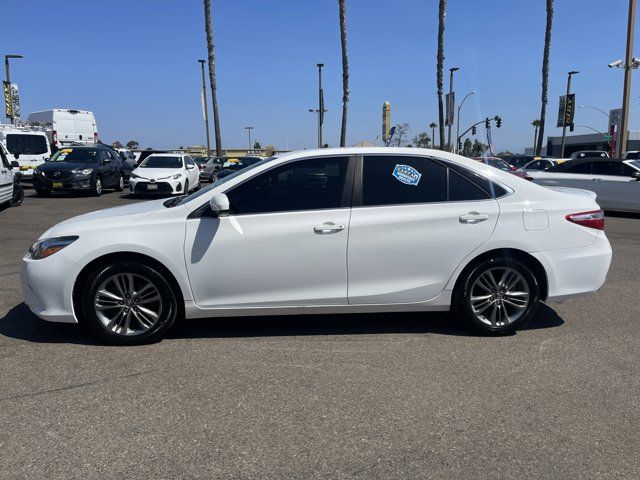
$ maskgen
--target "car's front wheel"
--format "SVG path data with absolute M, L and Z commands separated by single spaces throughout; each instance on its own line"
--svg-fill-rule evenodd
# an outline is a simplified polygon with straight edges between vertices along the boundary
M 161 273 L 147 264 L 130 261 L 122 261 L 96 269 L 89 277 L 81 296 L 83 320 L 91 331 L 109 343 L 120 344 L 137 344 L 161 340 L 175 322 L 179 310 L 176 293 Z
M 13 195 L 10 204 L 11 207 L 16 207 L 22 205 L 22 204 L 24 200 L 24 191 L 18 181 L 14 185 Z
M 96 177 L 93 183 L 92 190 L 92 194 L 97 197 L 101 196 L 102 194 L 103 186 L 101 177 Z
M 518 260 L 510 258 L 492 258 L 481 262 L 464 272 L 453 294 L 452 303 L 452 310 L 455 315 L 469 324 L 476 330 L 486 334 L 508 334 L 523 326 L 534 316 L 540 301 L 540 288 L 535 276 L 529 267 Z
M 125 184 L 124 180 L 124 176 L 121 174 L 120 173 L 118 180 L 118 182 L 115 188 L 115 191 L 118 192 L 122 192 L 124 189 Z

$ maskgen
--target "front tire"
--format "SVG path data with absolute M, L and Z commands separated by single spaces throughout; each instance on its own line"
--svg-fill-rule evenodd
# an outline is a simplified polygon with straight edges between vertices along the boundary
M 103 187 L 102 181 L 101 177 L 96 177 L 93 183 L 92 190 L 93 197 L 94 196 L 99 197 L 102 195 Z
M 20 183 L 16 183 L 14 186 L 13 196 L 10 202 L 10 206 L 13 207 L 21 206 L 24 200 L 24 192 L 23 188 L 18 184 Z
M 100 338 L 112 344 L 127 345 L 149 343 L 161 340 L 174 323 L 178 314 L 177 296 L 172 287 L 159 272 L 147 264 L 133 261 L 122 261 L 111 265 L 100 267 L 89 276 L 81 297 L 81 307 L 84 321 L 89 329 Z
M 124 176 L 121 174 L 119 177 L 118 182 L 115 188 L 115 191 L 118 192 L 122 192 L 124 189 Z
M 534 275 L 527 265 L 517 260 L 509 258 L 490 258 L 464 271 L 454 291 L 452 301 L 452 311 L 456 317 L 464 321 L 477 331 L 484 334 L 499 335 L 509 334 L 522 327 L 535 315 L 540 302 L 540 288 Z

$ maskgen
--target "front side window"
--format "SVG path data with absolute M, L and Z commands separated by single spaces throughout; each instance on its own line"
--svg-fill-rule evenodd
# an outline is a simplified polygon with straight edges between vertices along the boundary
M 592 173 L 599 175 L 609 175 L 620 176 L 622 175 L 622 171 L 621 167 L 622 163 L 620 162 L 604 161 L 606 162 L 594 162 L 592 166 Z
M 7 150 L 12 154 L 20 154 L 18 155 L 28 154 L 37 155 L 47 153 L 47 144 L 44 135 L 14 134 L 8 134 L 6 137 Z
M 426 157 L 394 156 L 370 156 L 363 159 L 362 206 L 370 206 L 438 202 L 445 202 L 447 198 L 447 168 Z
M 276 212 L 340 208 L 343 204 L 343 194 L 349 161 L 348 157 L 328 157 L 298 161 L 280 166 L 259 175 L 235 187 L 227 193 L 233 213 L 238 214 L 255 214 Z

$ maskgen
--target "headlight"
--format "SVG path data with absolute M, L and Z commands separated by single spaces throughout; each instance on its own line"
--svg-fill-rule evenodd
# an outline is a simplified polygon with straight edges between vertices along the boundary
M 93 172 L 93 168 L 86 168 L 84 169 L 77 169 L 72 171 L 77 174 L 87 175 L 92 173 Z
M 171 178 L 175 179 L 178 179 L 182 177 L 182 174 L 179 173 L 179 174 L 172 175 L 174 176 Z
M 72 243 L 80 237 L 76 236 L 65 236 L 63 237 L 57 237 L 40 240 L 36 242 L 29 248 L 28 255 L 31 259 L 36 260 L 46 258 L 61 250 Z

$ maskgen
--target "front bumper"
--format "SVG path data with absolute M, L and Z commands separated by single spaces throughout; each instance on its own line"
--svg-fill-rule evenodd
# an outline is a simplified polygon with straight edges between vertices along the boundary
M 71 178 L 59 180 L 55 180 L 49 179 L 41 175 L 34 175 L 32 181 L 34 188 L 42 190 L 59 191 L 69 190 L 80 191 L 87 191 L 93 189 L 93 183 L 90 176 L 72 176 Z
M 560 301 L 570 298 L 584 295 L 598 291 L 604 284 L 612 259 L 612 250 L 609 242 L 604 232 L 599 232 L 594 243 L 586 247 L 563 249 L 549 251 L 533 252 L 532 255 L 541 262 L 547 273 L 548 285 L 548 301 Z
M 63 252 L 58 252 L 45 259 L 33 260 L 25 256 L 22 261 L 21 268 L 21 284 L 25 303 L 35 315 L 46 321 L 70 323 L 78 323 L 74 314 L 72 296 L 74 282 L 81 270 L 80 266 L 65 256 Z
M 153 182 L 145 179 L 137 178 L 129 178 L 129 184 L 130 190 L 132 194 L 159 194 L 161 195 L 184 194 L 185 179 L 165 179 Z M 151 187 L 155 185 L 155 188 Z

